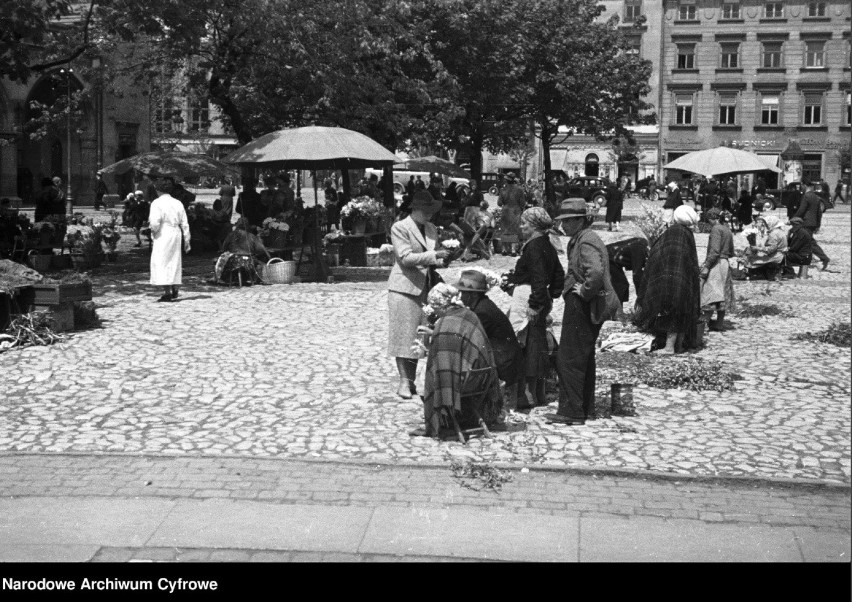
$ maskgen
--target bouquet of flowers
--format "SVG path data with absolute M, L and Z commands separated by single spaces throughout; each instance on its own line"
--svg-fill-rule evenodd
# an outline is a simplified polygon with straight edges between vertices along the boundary
M 457 239 L 453 238 L 454 239 L 449 239 L 441 241 L 441 246 L 448 250 L 454 251 L 460 248 L 461 244 Z
M 507 272 L 502 274 L 500 278 L 500 288 L 505 292 L 511 296 L 513 292 L 515 287 L 514 281 L 513 283 L 514 270 L 510 270 Z
M 382 254 L 391 254 L 394 252 L 394 248 L 392 244 L 390 244 L 384 243 L 379 249 L 379 253 Z
M 68 231 L 65 237 L 65 244 L 71 252 L 76 254 L 93 255 L 102 253 L 102 228 L 88 227 L 78 227 Z
M 346 219 L 355 220 L 364 219 L 364 220 L 377 218 L 383 213 L 384 209 L 383 205 L 371 197 L 365 196 L 360 196 L 355 198 L 345 205 L 341 210 L 341 216 Z
M 274 231 L 287 232 L 290 230 L 290 225 L 285 221 L 281 220 L 271 217 L 265 219 L 262 223 L 263 231 L 268 234 Z
M 482 273 L 485 277 L 488 289 L 495 288 L 493 287 L 501 286 L 503 281 L 501 276 L 495 272 L 487 269 L 480 266 L 473 266 L 468 269 Z
M 323 238 L 323 245 L 327 247 L 328 246 L 334 244 L 341 244 L 346 235 L 343 232 L 338 230 L 334 230 L 326 234 Z
M 102 241 L 110 252 L 115 252 L 117 244 L 121 237 L 118 231 L 117 226 L 118 218 L 119 214 L 114 211 L 110 213 L 110 222 L 101 222 L 93 224 L 93 229 L 100 231 Z

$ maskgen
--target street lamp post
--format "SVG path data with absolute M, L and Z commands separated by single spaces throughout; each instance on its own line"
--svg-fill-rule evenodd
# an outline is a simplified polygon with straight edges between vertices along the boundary
M 66 150 L 67 166 L 66 170 L 67 174 L 66 189 L 66 212 L 69 217 L 73 215 L 73 203 L 71 181 L 71 98 L 70 83 L 73 70 L 70 66 L 66 69 L 61 69 L 60 73 L 64 74 L 66 78 Z

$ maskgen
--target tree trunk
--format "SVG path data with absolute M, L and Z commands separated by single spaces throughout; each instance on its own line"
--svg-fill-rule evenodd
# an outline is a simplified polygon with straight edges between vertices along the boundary
M 241 145 L 249 144 L 254 137 L 246 122 L 244 121 L 238 108 L 229 96 L 230 88 L 215 72 L 211 76 L 208 87 L 210 95 L 210 100 L 220 108 L 223 114 L 227 116 L 231 126 L 237 138 Z
M 393 192 L 394 188 L 393 175 L 393 166 L 388 166 L 383 168 L 383 180 L 384 188 L 383 192 L 384 206 L 395 210 L 395 201 Z
M 552 140 L 551 129 L 546 119 L 539 122 L 541 129 L 542 150 L 545 184 L 545 197 L 550 207 L 556 207 L 555 192 L 551 176 L 551 169 L 550 144 Z
M 480 190 L 484 193 L 482 181 L 482 163 L 483 141 L 483 135 L 479 132 L 475 132 L 471 137 L 470 142 L 471 146 L 470 157 L 470 168 L 471 178 L 477 181 Z

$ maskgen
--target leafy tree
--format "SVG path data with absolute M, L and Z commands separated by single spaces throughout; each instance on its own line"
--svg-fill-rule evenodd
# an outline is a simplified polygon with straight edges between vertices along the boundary
M 548 202 L 553 204 L 555 200 L 551 179 L 550 146 L 562 126 L 570 132 L 593 135 L 601 139 L 624 135 L 632 144 L 632 136 L 625 126 L 638 123 L 653 123 L 655 116 L 647 111 L 653 107 L 641 99 L 651 91 L 648 82 L 651 72 L 651 63 L 630 52 L 627 40 L 617 26 L 617 16 L 603 23 L 598 20 L 604 9 L 593 0 L 510 0 L 516 27 L 513 37 L 512 87 L 505 90 L 513 105 L 525 108 L 525 114 L 535 120 L 537 133 L 541 140 L 545 174 L 545 188 Z

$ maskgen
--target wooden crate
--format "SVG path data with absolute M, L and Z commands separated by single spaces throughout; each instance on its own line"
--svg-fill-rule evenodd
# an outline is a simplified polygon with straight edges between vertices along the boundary
M 67 283 L 47 284 L 41 283 L 33 285 L 35 296 L 34 303 L 38 305 L 58 305 L 68 302 L 88 300 L 92 300 L 92 291 L 91 282 L 75 282 L 71 283 Z
M 50 314 L 53 320 L 53 330 L 57 332 L 62 332 L 74 330 L 74 311 L 73 302 L 66 302 L 66 303 L 50 305 L 40 305 L 38 304 L 34 306 L 34 311 L 39 312 L 45 312 Z

